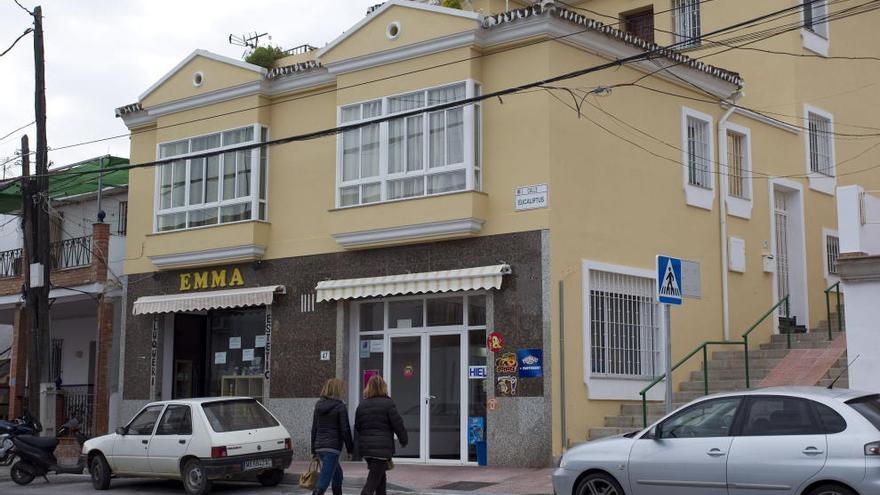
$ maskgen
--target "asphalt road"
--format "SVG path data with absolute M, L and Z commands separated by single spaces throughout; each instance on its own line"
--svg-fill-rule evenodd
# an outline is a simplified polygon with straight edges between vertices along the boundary
M 27 486 L 18 486 L 7 478 L 0 478 L 0 494 L 7 495 L 72 495 L 87 494 L 94 495 L 98 493 L 92 487 L 90 480 L 85 476 L 58 476 L 48 475 L 49 483 L 42 479 L 37 479 Z M 174 481 L 130 479 L 114 479 L 111 483 L 110 491 L 104 492 L 109 495 L 130 494 L 158 495 L 165 494 L 186 495 L 181 483 Z M 247 495 L 251 494 L 268 495 L 274 495 L 307 494 L 308 492 L 297 487 L 289 485 L 282 485 L 272 488 L 266 488 L 254 483 L 215 483 L 212 493 L 230 495 Z M 355 493 L 354 489 L 344 491 L 348 493 Z

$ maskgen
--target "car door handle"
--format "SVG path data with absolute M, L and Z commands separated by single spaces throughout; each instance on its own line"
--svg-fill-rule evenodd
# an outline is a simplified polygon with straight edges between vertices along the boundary
M 825 452 L 815 447 L 808 447 L 803 450 L 802 451 L 803 454 L 808 455 L 817 455 L 822 454 Z
M 712 457 L 718 457 L 726 455 L 725 452 L 724 452 L 717 448 L 713 448 L 708 451 L 707 454 L 708 455 Z
M 141 440 L 142 444 L 146 445 L 148 444 L 148 440 L 142 440 L 142 442 Z
M 179 444 L 184 445 L 186 444 L 186 440 L 182 439 L 178 440 Z

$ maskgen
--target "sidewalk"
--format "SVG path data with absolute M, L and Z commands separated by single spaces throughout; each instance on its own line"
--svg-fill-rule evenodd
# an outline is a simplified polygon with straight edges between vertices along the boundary
M 455 491 L 473 494 L 544 495 L 553 493 L 550 476 L 553 469 L 486 467 L 464 466 L 446 466 L 396 463 L 394 469 L 388 473 L 388 491 L 424 493 L 441 493 Z M 367 476 L 367 470 L 365 462 L 342 462 L 345 479 L 345 486 L 362 486 Z M 297 480 L 302 472 L 308 469 L 308 462 L 294 462 L 286 472 Z

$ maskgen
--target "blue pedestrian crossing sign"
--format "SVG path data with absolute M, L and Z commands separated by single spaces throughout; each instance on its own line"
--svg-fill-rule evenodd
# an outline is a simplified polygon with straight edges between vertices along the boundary
M 683 296 L 682 289 L 682 263 L 681 259 L 658 255 L 656 259 L 657 272 L 656 287 L 656 297 L 658 302 L 665 304 L 681 305 Z

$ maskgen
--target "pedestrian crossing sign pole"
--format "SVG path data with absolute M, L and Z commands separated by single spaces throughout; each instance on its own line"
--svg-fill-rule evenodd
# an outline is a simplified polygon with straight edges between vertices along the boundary
M 671 338 L 671 305 L 681 305 L 683 297 L 682 284 L 682 260 L 668 256 L 656 255 L 656 299 L 661 305 L 663 313 L 665 349 L 665 409 L 667 414 L 672 411 L 672 398 L 673 394 L 671 372 L 672 365 Z

